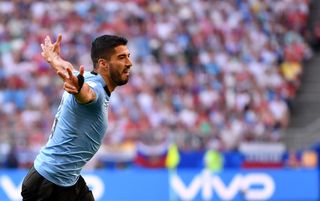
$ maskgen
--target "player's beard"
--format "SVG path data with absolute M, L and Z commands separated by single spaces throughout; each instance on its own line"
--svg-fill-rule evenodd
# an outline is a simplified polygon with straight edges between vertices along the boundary
M 113 82 L 118 86 L 124 85 L 128 83 L 129 77 L 126 79 L 122 79 L 123 74 L 122 76 L 123 72 L 124 73 L 123 71 L 121 72 L 118 71 L 113 69 L 114 68 L 110 68 L 110 76 Z

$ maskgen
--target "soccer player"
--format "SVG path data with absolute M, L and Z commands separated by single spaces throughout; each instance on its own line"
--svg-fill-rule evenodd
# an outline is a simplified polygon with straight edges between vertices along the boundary
M 94 200 L 92 193 L 87 186 L 84 180 L 80 174 L 81 169 L 90 160 L 100 147 L 102 139 L 107 130 L 107 108 L 111 93 L 116 87 L 127 83 L 129 79 L 132 63 L 130 59 L 130 54 L 127 45 L 127 39 L 112 35 L 103 35 L 97 38 L 92 42 L 91 53 L 91 57 L 93 64 L 93 68 L 92 72 L 84 72 L 84 66 L 80 67 L 79 72 L 74 70 L 71 64 L 60 57 L 60 49 L 61 35 L 59 35 L 57 41 L 53 44 L 48 36 L 44 39 L 44 44 L 41 44 L 42 50 L 42 55 L 64 82 L 64 93 L 53 124 L 51 134 L 47 143 L 40 151 L 35 160 L 33 166 L 29 171 L 23 181 L 21 194 L 24 201 L 35 201 L 39 200 L 44 201 L 50 200 L 59 201 L 90 201 Z

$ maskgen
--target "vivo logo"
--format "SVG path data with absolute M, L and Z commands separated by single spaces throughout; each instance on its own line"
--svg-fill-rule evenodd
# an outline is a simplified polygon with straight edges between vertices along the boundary
M 0 189 L 4 191 L 5 194 L 8 198 L 8 200 L 15 201 L 21 201 L 22 198 L 20 194 L 21 192 L 22 180 L 19 185 L 15 185 L 14 183 L 9 176 L 5 175 L 0 175 Z M 104 184 L 100 177 L 93 175 L 87 174 L 83 176 L 89 188 L 92 189 L 93 194 L 96 200 L 98 200 L 102 198 L 104 193 Z
M 213 200 L 214 192 L 218 198 L 222 200 L 233 200 L 239 193 L 246 200 L 251 201 L 266 200 L 270 199 L 274 192 L 275 188 L 275 184 L 272 178 L 268 174 L 260 173 L 236 174 L 228 184 L 224 183 L 218 175 L 212 174 L 209 170 L 204 170 L 203 172 L 195 176 L 189 184 L 190 185 L 186 185 L 177 174 L 173 174 L 170 179 L 171 188 L 175 194 L 180 199 L 184 201 L 188 201 L 193 200 L 197 197 L 198 193 L 201 193 L 201 200 Z

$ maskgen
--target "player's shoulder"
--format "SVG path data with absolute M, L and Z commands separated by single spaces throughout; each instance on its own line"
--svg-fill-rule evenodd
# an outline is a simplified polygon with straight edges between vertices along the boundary
M 85 71 L 83 77 L 84 75 L 85 81 L 89 81 L 98 82 L 99 80 L 96 74 L 91 73 L 93 72 Z
M 85 71 L 84 74 L 85 79 L 92 79 L 96 77 L 96 74 L 93 73 L 89 71 Z
M 104 84 L 104 81 L 102 77 L 99 75 L 95 73 L 87 71 L 85 71 L 84 74 L 85 82 L 91 86 L 92 87 L 101 86 L 101 88 Z

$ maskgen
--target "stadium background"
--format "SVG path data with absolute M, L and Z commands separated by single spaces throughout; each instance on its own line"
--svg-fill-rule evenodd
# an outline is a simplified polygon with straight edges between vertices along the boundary
M 311 201 L 320 200 L 319 188 L 318 141 L 320 134 L 320 110 L 318 106 L 320 90 L 318 53 L 320 41 L 319 0 L 161 0 L 105 1 L 101 0 L 85 1 L 45 1 L 17 0 L 0 2 L 0 201 L 20 200 L 20 182 L 39 150 L 45 143 L 50 132 L 52 122 L 62 94 L 62 83 L 41 57 L 40 43 L 47 34 L 54 38 L 62 32 L 62 56 L 73 63 L 76 68 L 81 64 L 91 71 L 90 51 L 91 39 L 102 34 L 118 34 L 128 38 L 133 62 L 133 74 L 128 85 L 118 89 L 112 94 L 109 113 L 109 127 L 101 149 L 85 168 L 83 173 L 98 200 L 126 201 L 235 200 Z

